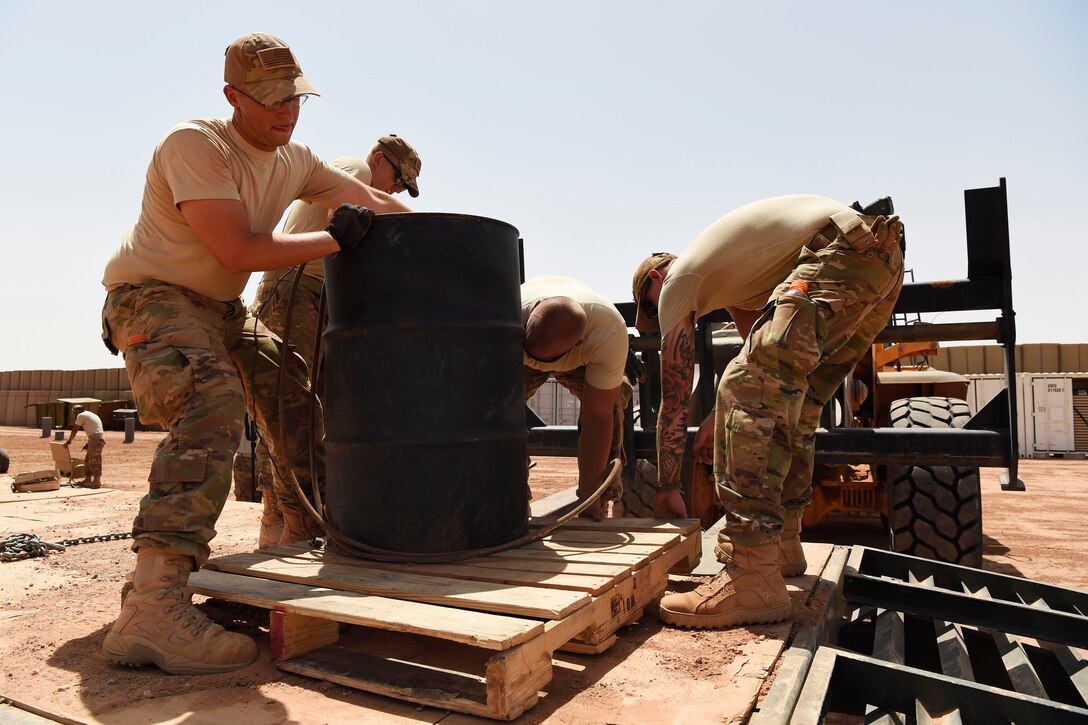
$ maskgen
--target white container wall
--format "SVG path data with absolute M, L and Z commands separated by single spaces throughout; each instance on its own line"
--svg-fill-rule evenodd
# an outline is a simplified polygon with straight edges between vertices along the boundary
M 563 426 L 577 426 L 580 409 L 580 401 L 565 388 L 557 384 L 556 420 L 555 424 Z
M 1030 384 L 1033 403 L 1034 453 L 1043 455 L 1070 452 L 1075 449 L 1072 418 L 1073 411 L 1072 398 L 1072 379 L 1068 377 L 1044 376 L 1032 375 Z
M 1019 455 L 1023 458 L 1044 457 L 1055 454 L 1064 454 L 1076 451 L 1073 395 L 1074 377 L 1064 373 L 1019 373 L 1016 378 L 1016 394 L 1018 414 L 1017 429 Z M 1004 388 L 1004 375 L 967 375 L 971 382 L 967 401 L 973 415 Z
M 554 379 L 549 379 L 541 387 L 527 402 L 529 406 L 541 419 L 546 425 L 577 426 L 580 407 L 580 401 Z
M 553 425 L 555 418 L 555 406 L 556 390 L 558 386 L 554 379 L 548 379 L 527 402 L 528 406 L 538 415 L 545 424 Z

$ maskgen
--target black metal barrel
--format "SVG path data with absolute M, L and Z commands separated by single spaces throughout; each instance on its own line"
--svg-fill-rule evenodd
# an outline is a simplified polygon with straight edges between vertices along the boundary
M 527 462 L 523 388 L 518 231 L 509 224 L 491 219 L 457 214 L 415 213 L 377 216 L 361 248 L 325 260 L 329 320 L 323 339 L 325 354 L 324 393 L 327 518 L 335 530 L 365 544 L 394 551 L 434 553 L 478 548 L 506 543 L 527 533 Z

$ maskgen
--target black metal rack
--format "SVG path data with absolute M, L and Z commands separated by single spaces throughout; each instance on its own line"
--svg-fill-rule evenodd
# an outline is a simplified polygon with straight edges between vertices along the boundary
M 750 721 L 754 723 L 819 723 L 831 712 L 862 717 L 869 723 L 929 722 L 945 716 L 947 722 L 1011 722 L 1082 723 L 1088 721 L 1088 662 L 1082 649 L 1088 642 L 1088 593 L 1015 577 L 857 546 L 836 549 L 818 587 L 833 593 L 822 620 L 797 638 L 786 654 L 770 691 Z

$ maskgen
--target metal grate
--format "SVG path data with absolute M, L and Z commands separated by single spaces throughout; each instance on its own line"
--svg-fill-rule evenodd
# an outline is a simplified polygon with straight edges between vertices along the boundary
M 842 508 L 846 511 L 869 512 L 876 510 L 875 503 L 876 492 L 872 486 L 844 486 L 840 488 L 840 500 Z
M 824 617 L 808 636 L 799 637 L 787 654 L 772 688 L 752 722 L 820 723 L 831 713 L 866 723 L 922 723 L 944 718 L 949 722 L 1088 722 L 1088 651 L 1088 593 L 995 573 L 857 546 L 850 549 L 841 569 L 826 574 L 823 586 L 837 589 Z

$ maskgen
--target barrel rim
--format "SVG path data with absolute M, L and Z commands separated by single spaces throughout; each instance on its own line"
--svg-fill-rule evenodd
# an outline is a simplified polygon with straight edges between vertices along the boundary
M 388 213 L 376 214 L 375 219 L 390 219 L 422 217 L 420 216 L 439 218 L 484 221 L 492 222 L 507 227 L 520 237 L 520 231 L 513 225 L 507 222 L 491 217 L 463 213 L 443 212 L 397 212 L 395 213 Z

